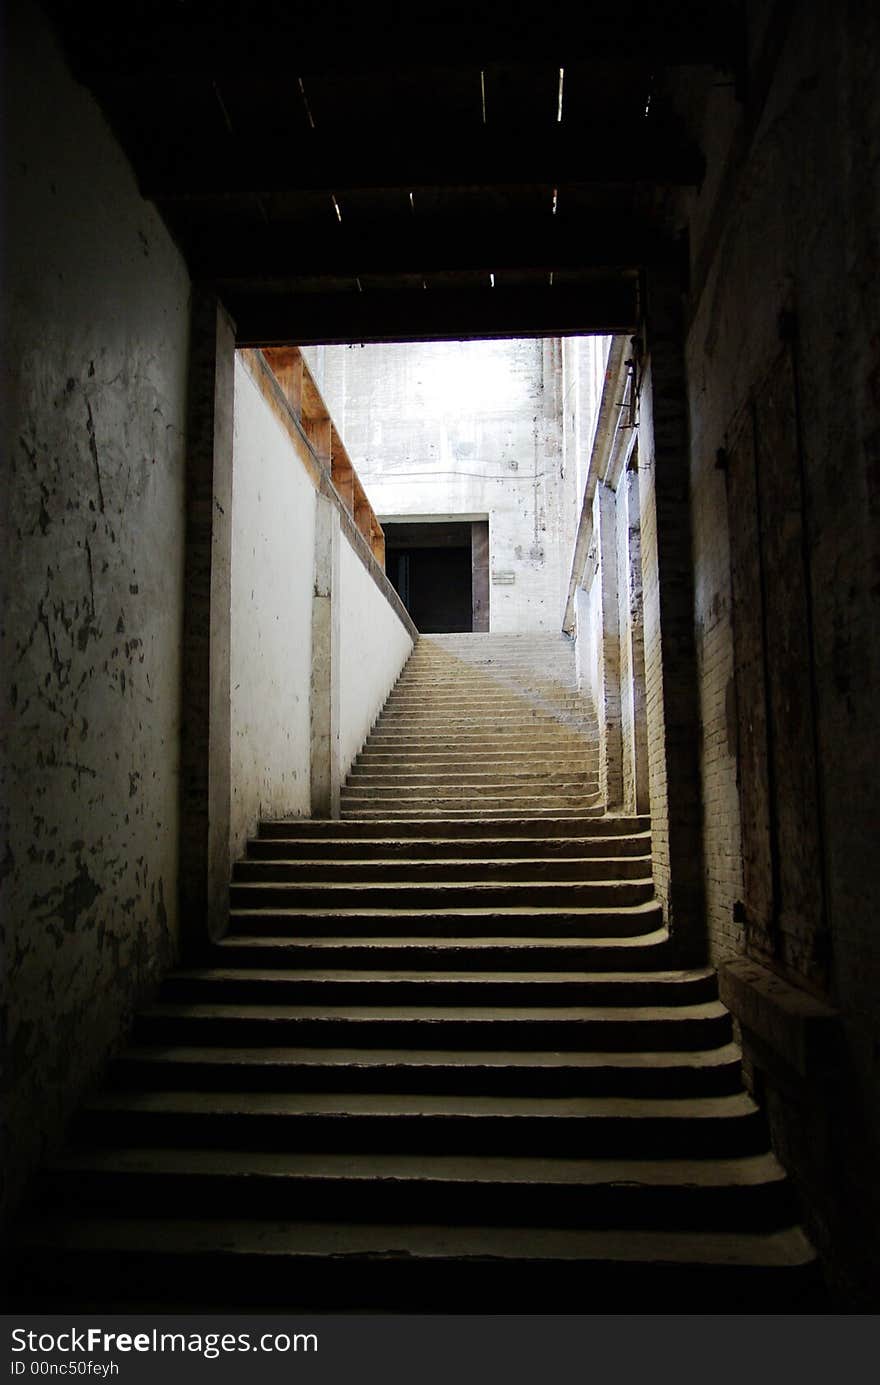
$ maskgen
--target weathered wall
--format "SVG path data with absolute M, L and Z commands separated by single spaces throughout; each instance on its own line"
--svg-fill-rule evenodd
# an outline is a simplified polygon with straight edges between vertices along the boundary
M 11 1135 L 9 1197 L 13 1201 L 29 1168 L 52 1141 L 144 993 L 175 953 L 177 924 L 178 748 L 182 606 L 184 433 L 189 287 L 184 266 L 152 207 L 141 200 L 128 166 L 93 101 L 71 80 L 35 6 L 6 6 L 7 40 L 17 59 L 7 66 L 7 126 L 5 364 L 4 707 L 8 828 L 3 892 L 11 1085 L 7 1108 Z
M 309 702 L 316 496 L 314 484 L 300 461 L 287 430 L 269 407 L 241 352 L 236 356 L 233 485 L 231 672 L 232 706 L 231 765 L 231 854 L 237 858 L 261 816 L 308 815 L 310 805 Z
M 362 557 L 344 534 L 340 547 L 339 588 L 339 745 L 340 771 L 343 778 L 361 747 L 413 647 L 413 638 L 374 580 Z
M 783 695 L 815 713 L 818 781 L 812 813 L 821 843 L 821 863 L 809 882 L 824 901 L 828 933 L 816 931 L 813 950 L 780 931 L 776 964 L 796 983 L 823 990 L 841 1012 L 842 1049 L 833 1099 L 814 1073 L 795 1081 L 782 1067 L 768 1077 L 767 1098 L 777 1144 L 811 1200 L 810 1228 L 830 1260 L 835 1279 L 856 1296 L 879 1279 L 880 1221 L 876 1173 L 880 1117 L 880 952 L 876 934 L 877 628 L 878 458 L 880 454 L 880 302 L 876 290 L 880 251 L 880 102 L 874 69 L 880 36 L 878 9 L 859 3 L 845 6 L 797 5 L 770 24 L 770 5 L 752 4 L 750 104 L 740 105 L 729 87 L 690 88 L 683 103 L 708 152 L 711 175 L 689 204 L 693 294 L 687 346 L 691 409 L 695 609 L 700 675 L 707 912 L 713 956 L 720 960 L 748 946 L 737 902 L 743 899 L 729 532 L 742 518 L 728 513 L 725 474 L 716 466 L 718 448 L 730 448 L 751 405 L 774 388 L 775 362 L 793 348 L 796 368 L 787 451 L 795 460 L 794 474 L 783 474 L 774 449 L 760 459 L 768 495 L 786 488 L 790 515 L 803 526 L 812 653 L 782 667 Z M 771 622 L 768 637 L 777 665 L 787 630 Z M 782 797 L 780 815 L 802 810 Z
M 558 630 L 565 601 L 576 512 L 577 461 L 562 448 L 562 357 L 559 343 L 523 340 L 316 348 L 305 352 L 378 517 L 490 516 L 490 630 Z

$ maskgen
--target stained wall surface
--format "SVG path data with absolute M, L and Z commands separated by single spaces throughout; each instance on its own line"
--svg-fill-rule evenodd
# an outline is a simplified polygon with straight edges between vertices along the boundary
M 182 611 L 184 436 L 189 284 L 183 263 L 153 208 L 140 198 L 133 175 L 93 101 L 70 77 L 34 6 L 6 6 L 7 40 L 18 60 L 7 68 L 5 304 L 4 685 L 5 813 L 9 816 L 2 905 L 11 1086 L 7 1110 L 11 1134 L 9 1198 L 14 1199 L 33 1160 L 57 1140 L 66 1118 L 98 1070 L 105 1052 L 175 952 L 177 927 L 178 753 Z
M 310 716 L 311 639 L 316 489 L 279 418 L 269 407 L 241 352 L 236 354 L 233 477 L 231 676 L 232 704 L 231 763 L 231 856 L 238 857 L 261 816 L 307 815 L 310 808 Z
M 567 456 L 562 443 L 563 368 L 559 340 L 436 343 L 314 348 L 305 352 L 373 506 L 380 518 L 426 517 L 489 518 L 491 631 L 559 630 L 566 597 L 577 504 L 577 467 L 574 449 Z
M 876 7 L 793 6 L 786 24 L 770 23 L 771 6 L 752 6 L 752 97 L 744 106 L 729 87 L 691 85 L 681 101 L 708 154 L 709 178 L 689 203 L 692 293 L 688 338 L 695 605 L 701 712 L 706 901 L 712 956 L 718 961 L 756 947 L 781 973 L 839 1008 L 842 1052 L 833 1093 L 811 1073 L 805 1087 L 773 1081 L 768 1095 L 776 1142 L 812 1198 L 811 1231 L 849 1287 L 880 1281 L 880 1225 L 875 1159 L 880 1145 L 880 944 L 877 932 L 877 661 L 878 459 L 880 455 L 880 176 L 880 98 L 874 72 L 880 29 Z M 808 795 L 819 860 L 797 883 L 809 891 L 803 906 L 780 914 L 771 939 L 756 937 L 746 909 L 738 770 L 747 751 L 742 704 L 737 715 L 730 534 L 745 558 L 759 549 L 770 559 L 765 654 L 779 746 L 794 715 L 810 729 L 793 753 L 783 755 L 776 813 L 783 843 L 782 871 L 804 844 L 787 830 L 804 809 L 793 771 L 811 758 L 817 769 Z M 730 466 L 740 466 L 744 436 L 767 504 L 762 532 L 743 543 L 741 527 L 750 520 L 732 497 Z M 795 624 L 785 606 L 796 583 L 805 592 L 806 619 Z M 789 531 L 798 539 L 782 564 L 779 547 Z M 804 933 L 804 909 L 820 921 Z

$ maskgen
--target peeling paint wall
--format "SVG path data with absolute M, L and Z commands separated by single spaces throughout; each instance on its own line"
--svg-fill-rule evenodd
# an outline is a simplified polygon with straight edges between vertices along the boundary
M 294 448 L 287 430 L 268 404 L 239 352 L 236 359 L 232 523 L 231 676 L 231 857 L 241 855 L 261 816 L 308 815 L 310 808 L 310 717 L 311 637 L 316 495 L 314 484 Z
M 576 449 L 562 448 L 563 366 L 559 340 L 465 342 L 313 348 L 305 352 L 378 517 L 489 516 L 490 564 L 490 630 L 559 630 L 566 598 L 578 498 Z
M 58 1139 L 63 1123 L 145 993 L 175 953 L 177 925 L 178 755 L 182 610 L 184 429 L 189 283 L 183 263 L 152 207 L 141 200 L 130 170 L 92 99 L 71 78 L 35 6 L 7 6 L 7 38 L 18 59 L 8 67 L 5 305 L 4 687 L 5 811 L 9 815 L 2 902 L 8 995 L 10 1173 L 5 1195 L 11 1204 L 35 1160 Z

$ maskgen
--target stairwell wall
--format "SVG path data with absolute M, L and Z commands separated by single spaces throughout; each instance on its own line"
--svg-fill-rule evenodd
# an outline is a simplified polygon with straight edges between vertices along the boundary
M 152 205 L 141 199 L 133 173 L 96 104 L 71 76 L 52 32 L 35 3 L 5 5 L 6 87 L 5 243 L 3 540 L 4 678 L 3 901 L 8 1072 L 5 1207 L 13 1207 L 33 1166 L 59 1143 L 66 1120 L 178 948 L 178 807 L 184 548 L 184 480 L 190 284 L 184 264 Z
M 261 816 L 305 816 L 310 812 L 310 704 L 312 599 L 314 576 L 316 490 L 281 419 L 267 405 L 260 384 L 243 353 L 237 353 L 235 371 L 235 412 L 233 466 L 231 645 L 231 857 L 241 855 Z
M 240 856 L 262 817 L 326 816 L 338 809 L 338 788 L 413 647 L 416 631 L 332 484 L 328 470 L 313 450 L 290 403 L 260 352 L 241 351 L 236 358 L 233 500 L 231 649 L 232 749 L 230 859 Z M 331 543 L 339 559 L 327 560 Z
M 827 1051 L 797 1074 L 783 1045 L 772 1041 L 753 1051 L 777 1147 L 805 1196 L 810 1230 L 850 1302 L 876 1307 L 880 1268 L 880 1202 L 876 1172 L 880 1151 L 880 952 L 877 941 L 877 550 L 880 461 L 880 301 L 877 294 L 880 103 L 875 71 L 880 25 L 876 6 L 754 5 L 746 102 L 731 88 L 692 82 L 681 103 L 707 156 L 708 179 L 688 200 L 692 273 L 687 348 L 691 406 L 691 480 L 696 583 L 694 609 L 699 670 L 707 918 L 712 955 L 719 963 L 748 952 L 770 968 L 779 994 L 813 992 L 838 1007 L 840 1047 L 830 1088 L 821 1070 Z M 756 409 L 755 443 L 766 497 L 784 496 L 788 522 L 803 525 L 804 553 L 772 575 L 773 593 L 787 595 L 797 578 L 806 585 L 811 653 L 793 659 L 794 642 L 777 606 L 769 611 L 767 651 L 773 692 L 790 709 L 776 727 L 779 736 L 806 709 L 816 728 L 816 783 L 805 815 L 804 796 L 792 792 L 790 768 L 814 750 L 808 743 L 783 760 L 775 810 L 782 823 L 805 820 L 821 843 L 821 866 L 809 872 L 812 912 L 824 896 L 825 925 L 807 931 L 778 889 L 770 954 L 743 877 L 742 837 L 750 825 L 739 805 L 745 730 L 737 678 L 731 551 L 747 520 L 727 499 L 741 421 Z M 767 438 L 768 404 L 783 397 L 789 424 L 780 437 Z M 765 1022 L 771 1027 L 782 1013 L 766 1002 Z M 791 837 L 779 865 L 791 869 Z M 775 544 L 783 530 L 777 523 L 764 538 Z
M 339 636 L 339 743 L 340 777 L 344 778 L 370 731 L 414 646 L 414 637 L 376 582 L 352 543 L 343 538 L 340 551 Z

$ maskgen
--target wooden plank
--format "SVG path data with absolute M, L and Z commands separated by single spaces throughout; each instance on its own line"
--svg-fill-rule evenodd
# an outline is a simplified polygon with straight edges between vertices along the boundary
M 267 348 L 263 353 L 294 413 L 299 420 L 302 416 L 303 360 L 299 349 L 293 345 L 283 347 Z
M 374 557 L 384 571 L 385 567 L 385 538 L 384 533 L 377 519 L 373 516 L 370 539 L 371 549 Z
M 321 417 L 303 418 L 303 427 L 316 454 L 323 463 L 328 466 L 331 464 L 331 431 L 332 425 L 329 416 Z
M 320 5 L 249 7 L 245 15 L 231 12 L 218 25 L 216 4 L 121 7 L 106 0 L 93 0 L 87 7 L 70 0 L 54 0 L 53 11 L 77 60 L 80 78 L 143 75 L 160 84 L 170 73 L 206 73 L 232 81 L 255 72 L 266 81 L 290 78 L 292 52 L 303 55 L 299 66 L 306 71 L 379 71 L 437 66 L 479 68 L 493 62 L 560 62 L 606 58 L 619 61 L 622 52 L 634 59 L 660 64 L 708 63 L 726 68 L 739 58 L 743 39 L 743 7 L 732 0 L 664 0 L 628 10 L 624 16 L 606 0 L 580 0 L 576 24 L 564 0 L 547 0 L 539 6 L 513 6 L 500 0 L 483 0 L 478 6 L 401 5 L 398 0 L 373 0 L 369 6 L 354 6 L 346 0 L 324 0 Z
M 369 545 L 371 541 L 371 529 L 374 516 L 372 508 L 355 473 L 353 473 L 354 485 L 354 500 L 353 515 L 356 525 Z
M 362 217 L 328 225 L 320 230 L 282 225 L 227 228 L 215 218 L 194 221 L 187 229 L 184 244 L 192 274 L 224 284 L 242 278 L 252 281 L 282 281 L 293 290 L 300 275 L 311 281 L 327 276 L 344 279 L 370 275 L 423 275 L 446 271 L 562 270 L 567 268 L 630 269 L 674 261 L 681 253 L 678 242 L 652 222 L 630 216 L 597 218 L 595 214 L 552 217 L 549 196 L 543 216 L 437 217 L 402 215 L 365 222 Z
M 505 129 L 475 124 L 463 140 L 450 140 L 446 126 L 413 132 L 403 124 L 379 138 L 372 132 L 347 128 L 343 133 L 310 130 L 297 141 L 296 158 L 292 158 L 286 132 L 267 133 L 257 142 L 232 135 L 213 144 L 189 142 L 180 130 L 161 132 L 133 157 L 145 197 L 160 201 L 211 197 L 264 196 L 291 190 L 332 192 L 343 201 L 346 189 L 404 189 L 469 186 L 483 188 L 537 183 L 551 188 L 572 184 L 649 182 L 674 185 L 698 185 L 706 172 L 703 156 L 678 122 L 667 119 L 653 123 L 644 119 L 640 122 L 614 122 L 607 133 L 614 138 L 598 139 L 563 123 L 535 130 Z
M 302 391 L 302 415 L 304 419 L 325 419 L 329 417 L 329 412 L 307 366 L 304 365 Z
M 225 301 L 236 324 L 238 345 L 266 345 L 412 341 L 630 333 L 639 325 L 638 279 L 622 276 L 575 286 L 483 289 L 316 294 L 229 293 Z

